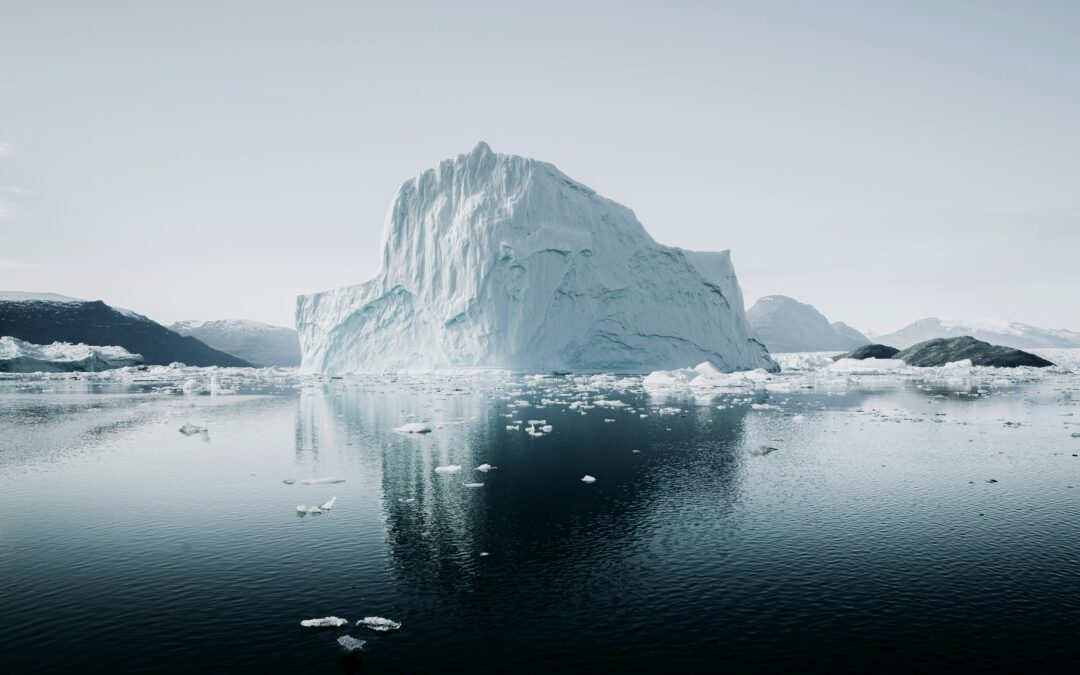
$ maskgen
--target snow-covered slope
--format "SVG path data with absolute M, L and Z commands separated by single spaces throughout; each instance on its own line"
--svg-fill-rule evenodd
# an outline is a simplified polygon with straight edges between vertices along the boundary
M 993 319 L 978 321 L 945 321 L 935 318 L 928 318 L 917 321 L 894 333 L 877 337 L 876 342 L 904 349 L 918 343 L 937 338 L 946 338 L 968 336 L 993 344 L 1022 349 L 1041 348 L 1065 348 L 1080 347 L 1080 332 L 1058 329 L 1044 329 L 1005 319 Z
M 482 142 L 472 152 L 444 162 L 406 182 L 397 192 L 385 225 L 381 271 L 375 279 L 359 285 L 298 298 L 297 316 L 304 370 L 329 374 L 394 369 L 422 370 L 445 367 L 493 367 L 539 372 L 554 370 L 643 372 L 710 361 L 723 371 L 778 367 L 746 326 L 742 298 L 728 252 L 692 252 L 656 244 L 629 209 L 603 197 L 544 162 L 494 152 Z
M 74 371 L 93 372 L 137 365 L 143 362 L 141 355 L 131 353 L 121 347 L 111 346 L 94 346 L 57 342 L 47 345 L 36 345 L 8 336 L 0 337 L 0 372 L 70 372 Z
M 865 336 L 853 328 L 840 322 L 830 324 L 827 318 L 812 306 L 783 295 L 761 297 L 747 312 L 747 319 L 754 334 L 774 353 L 848 350 L 870 342 Z
M 196 321 L 189 320 L 172 324 L 169 328 L 177 333 L 194 337 L 213 348 L 240 358 L 256 366 L 270 366 L 295 367 L 300 365 L 300 352 L 298 336 L 294 329 L 281 327 L 250 320 L 230 320 Z

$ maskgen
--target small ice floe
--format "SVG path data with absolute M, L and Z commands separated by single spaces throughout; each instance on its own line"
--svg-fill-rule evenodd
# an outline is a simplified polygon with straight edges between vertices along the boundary
M 283 483 L 287 485 L 292 485 L 296 483 L 296 479 L 292 478 L 288 478 L 290 479 L 285 479 L 284 478 Z
M 520 425 L 506 425 L 506 430 L 509 431 L 520 431 Z
M 444 466 L 439 466 L 435 468 L 435 473 L 446 474 L 453 474 L 460 473 L 462 469 L 461 465 L 446 465 Z
M 485 485 L 483 482 L 470 482 L 468 483 L 463 483 L 463 486 L 467 488 L 479 488 Z
M 340 636 L 336 642 L 348 652 L 359 651 L 363 650 L 366 641 L 355 638 L 349 635 Z
M 335 484 L 345 482 L 345 479 L 333 477 L 327 478 L 314 478 L 301 481 L 302 486 L 303 485 Z
M 336 501 L 336 495 L 329 500 L 318 508 L 323 511 L 328 511 L 332 509 Z
M 482 552 L 478 555 L 481 557 L 486 557 L 490 555 L 489 553 L 485 551 L 486 552 Z
M 756 448 L 750 449 L 749 454 L 756 456 L 765 456 L 771 453 L 778 451 L 778 448 L 762 445 L 760 445 Z
M 356 625 L 365 627 L 378 632 L 387 632 L 400 629 L 403 624 L 383 617 L 374 616 L 369 617 L 365 617 L 357 622 Z
M 475 468 L 478 471 L 485 472 L 485 473 L 491 470 L 497 469 L 498 468 L 487 463 L 484 463 Z
M 419 434 L 430 433 L 432 430 L 429 425 L 422 423 L 407 423 L 392 430 L 398 433 L 409 434 Z
M 197 434 L 204 434 L 208 432 L 207 428 L 200 427 L 196 425 L 190 424 L 185 424 L 178 430 L 186 436 L 189 436 Z
M 554 426 L 545 424 L 541 427 L 541 431 L 544 433 L 551 433 L 553 429 L 553 427 Z
M 320 618 L 303 620 L 299 623 L 302 627 L 317 628 L 335 628 L 345 626 L 348 622 L 346 619 L 334 616 Z
M 321 508 L 317 506 L 311 505 L 313 506 L 298 505 L 296 508 L 297 513 L 303 515 L 316 515 L 324 513 Z
M 596 482 L 596 478 L 590 475 L 586 475 L 580 480 L 583 482 L 589 484 Z
M 765 403 L 753 403 L 750 407 L 754 410 L 767 410 L 776 407 Z
M 603 423 L 613 423 L 617 420 L 609 418 L 605 418 L 603 421 L 605 422 Z

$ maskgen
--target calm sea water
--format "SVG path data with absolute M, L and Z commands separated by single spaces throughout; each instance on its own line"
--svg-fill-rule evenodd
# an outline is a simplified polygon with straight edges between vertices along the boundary
M 706 399 L 652 399 L 638 387 L 608 389 L 570 380 L 326 381 L 298 388 L 285 378 L 227 396 L 189 395 L 151 385 L 17 380 L 0 381 L 0 663 L 5 672 L 628 672 L 934 670 L 1070 670 L 1080 666 L 1080 428 L 1080 390 L 1059 380 L 983 388 L 894 382 L 835 394 L 734 394 Z M 301 619 L 383 616 L 404 624 L 397 632 L 376 633 L 361 627 L 319 631 L 299 626 Z M 581 397 L 623 400 L 627 407 L 577 410 L 566 404 Z M 553 431 L 536 438 L 506 425 L 543 418 Z M 410 420 L 432 423 L 431 434 L 403 436 L 392 429 Z M 320 504 L 337 495 L 330 514 L 299 517 L 296 505 Z M 336 642 L 344 634 L 368 641 L 363 652 L 347 654 Z M 436 465 L 462 464 L 461 474 L 436 474 Z M 338 484 L 302 485 L 299 480 L 342 477 Z M 183 423 L 204 426 L 208 434 L 182 435 Z M 472 470 L 483 462 L 499 467 L 486 474 Z

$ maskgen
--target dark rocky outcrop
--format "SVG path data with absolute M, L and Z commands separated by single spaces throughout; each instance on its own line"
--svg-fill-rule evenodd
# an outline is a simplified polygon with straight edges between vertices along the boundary
M 897 348 L 881 344 L 870 344 L 858 348 L 852 351 L 833 357 L 834 362 L 846 358 L 860 360 L 872 358 L 879 359 L 894 359 L 899 351 Z
M 923 367 L 940 366 L 969 358 L 974 366 L 1017 367 L 1021 366 L 1048 367 L 1054 364 L 1036 355 L 1013 348 L 993 345 L 968 336 L 952 338 L 941 338 L 924 341 L 895 354 L 893 358 L 901 359 L 911 366 Z

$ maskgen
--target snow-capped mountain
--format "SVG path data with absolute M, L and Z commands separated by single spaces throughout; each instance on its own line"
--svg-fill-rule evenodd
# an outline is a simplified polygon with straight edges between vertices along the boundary
M 1080 347 L 1080 332 L 1061 329 L 1044 329 L 1005 319 L 993 319 L 977 321 L 947 321 L 935 318 L 927 318 L 915 322 L 896 332 L 878 337 L 875 341 L 903 349 L 930 339 L 969 336 L 991 344 L 1023 349 L 1040 348 L 1069 348 Z
M 752 337 L 744 317 L 742 296 L 728 252 L 693 252 L 657 244 L 629 209 L 572 180 L 550 164 L 517 156 L 497 154 L 482 142 L 472 152 L 444 162 L 403 184 L 394 199 L 385 226 L 381 272 L 367 283 L 298 298 L 297 316 L 304 370 L 328 374 L 396 369 L 429 369 L 441 367 L 491 367 L 540 372 L 553 370 L 643 372 L 710 361 L 723 371 L 758 368 L 778 369 L 763 346 Z
M 865 335 L 844 323 L 838 322 L 830 323 L 827 318 L 812 306 L 783 295 L 761 297 L 747 312 L 747 319 L 754 334 L 774 353 L 790 352 L 848 350 L 869 343 Z
M 169 328 L 183 335 L 190 335 L 212 347 L 240 358 L 256 366 L 296 367 L 300 365 L 300 351 L 298 335 L 294 329 L 246 320 L 230 320 L 196 321 L 190 320 L 173 323 Z
M 182 336 L 137 313 L 112 307 L 101 301 L 88 301 L 52 294 L 10 292 L 0 292 L 0 336 L 9 336 L 36 345 L 48 345 L 55 342 L 121 347 L 132 353 L 142 355 L 145 364 L 164 365 L 178 361 L 193 366 L 249 366 L 246 361 L 210 347 L 193 337 Z

